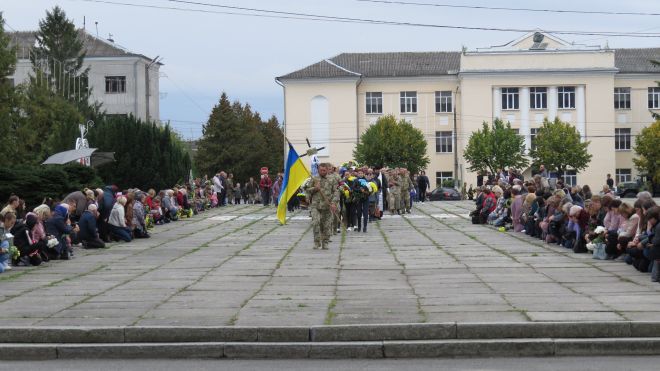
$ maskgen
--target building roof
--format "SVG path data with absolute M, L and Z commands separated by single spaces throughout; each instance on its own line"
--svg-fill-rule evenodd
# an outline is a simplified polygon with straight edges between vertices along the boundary
M 638 48 L 632 49 L 615 49 L 615 64 L 620 73 L 660 73 L 660 66 L 655 65 L 650 61 L 660 61 L 660 48 Z
M 404 77 L 445 75 L 457 73 L 460 65 L 460 52 L 395 52 L 391 53 L 344 53 L 327 60 L 309 66 L 280 77 L 282 79 L 328 78 L 356 76 L 373 77 Z
M 301 79 L 353 77 L 357 76 L 370 77 L 404 77 L 448 75 L 457 74 L 460 68 L 461 52 L 390 52 L 388 53 L 344 53 L 279 77 L 277 79 Z M 615 49 L 615 67 L 619 69 L 619 73 L 660 73 L 660 67 L 653 65 L 650 60 L 660 60 L 660 48 L 640 48 L 636 49 Z
M 79 34 L 82 38 L 86 57 L 138 57 L 150 60 L 152 59 L 141 54 L 133 53 L 110 41 L 95 37 L 83 30 L 78 30 Z M 35 46 L 36 38 L 36 31 L 20 31 L 18 32 L 8 33 L 11 39 L 10 44 L 12 46 L 17 45 L 18 59 L 28 59 L 31 49 Z

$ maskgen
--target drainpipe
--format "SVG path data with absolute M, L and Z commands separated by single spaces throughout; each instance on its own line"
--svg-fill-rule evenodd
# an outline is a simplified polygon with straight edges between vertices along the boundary
M 458 173 L 459 169 L 458 162 L 458 143 L 457 120 L 457 106 L 456 102 L 459 100 L 457 99 L 459 92 L 459 86 L 457 86 L 455 92 L 455 96 L 452 101 L 453 107 L 453 130 L 454 136 L 453 134 L 454 164 L 454 174 L 455 184 L 457 185 L 457 189 L 461 190 L 461 186 Z
M 135 61 L 134 66 L 134 114 L 135 118 L 138 118 L 138 89 L 138 77 L 137 66 L 139 62 L 139 59 Z
M 280 78 L 275 78 L 275 82 L 282 87 L 283 91 L 283 108 L 284 106 L 283 114 L 284 116 L 282 124 L 283 128 L 283 146 L 284 154 L 283 159 L 284 163 L 282 168 L 284 169 L 286 168 L 286 164 L 288 152 L 287 140 L 286 121 L 286 98 L 285 85 L 278 79 Z
M 358 90 L 360 85 L 362 81 L 362 76 L 361 74 L 356 85 L 356 145 L 359 144 L 360 139 L 359 118 L 360 113 L 359 110 L 359 97 Z

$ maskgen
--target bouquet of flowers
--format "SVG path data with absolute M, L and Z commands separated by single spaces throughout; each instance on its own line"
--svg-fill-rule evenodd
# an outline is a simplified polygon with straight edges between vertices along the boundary
M 601 244 L 605 242 L 606 230 L 603 226 L 598 226 L 594 231 L 595 236 L 592 241 L 591 241 L 585 245 L 588 251 L 593 251 L 595 248 L 597 244 Z
M 19 249 L 15 246 L 13 246 L 13 245 L 9 247 L 8 252 L 8 253 L 13 261 L 17 261 L 20 256 L 20 252 Z
M 148 213 L 150 214 L 146 214 L 145 219 L 145 224 L 147 229 L 152 229 L 154 226 L 154 219 L 152 215 L 152 214 Z

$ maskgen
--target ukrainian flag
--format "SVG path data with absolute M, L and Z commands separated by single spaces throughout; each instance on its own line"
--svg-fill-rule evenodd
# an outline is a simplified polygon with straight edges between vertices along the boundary
M 281 224 L 285 224 L 286 218 L 287 204 L 290 199 L 295 196 L 299 187 L 311 176 L 308 170 L 303 163 L 291 144 L 289 142 L 289 149 L 282 186 L 278 200 L 277 217 Z

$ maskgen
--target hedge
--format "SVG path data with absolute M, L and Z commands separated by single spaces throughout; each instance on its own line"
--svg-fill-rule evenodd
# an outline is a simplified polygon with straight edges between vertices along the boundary
M 61 199 L 71 192 L 88 188 L 96 188 L 102 186 L 102 181 L 93 168 L 82 166 L 78 164 L 70 165 L 40 165 L 30 166 L 24 165 L 12 167 L 0 167 L 0 202 L 4 206 L 10 195 L 15 194 L 24 200 L 29 211 L 41 203 L 46 196 L 55 199 Z

